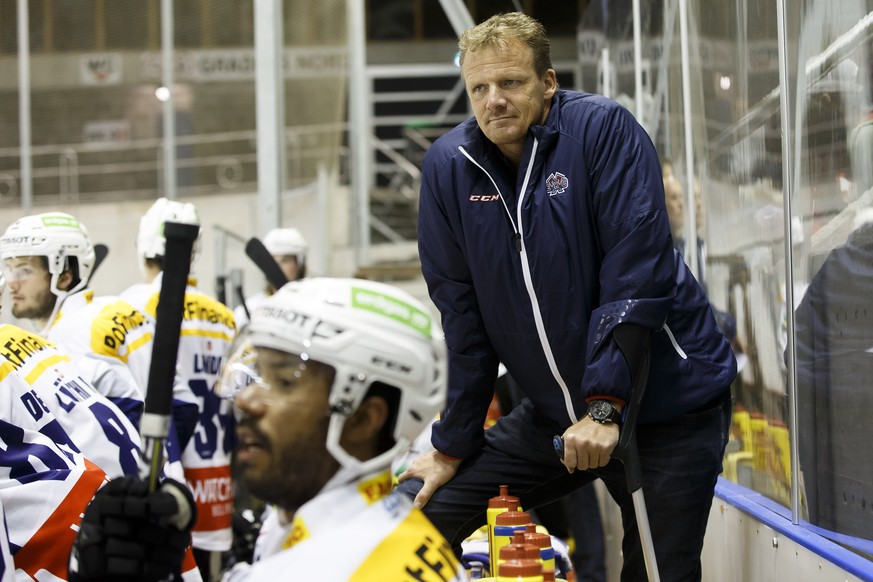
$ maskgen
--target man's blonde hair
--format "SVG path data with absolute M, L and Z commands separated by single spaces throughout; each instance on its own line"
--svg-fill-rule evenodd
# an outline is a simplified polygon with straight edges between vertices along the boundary
M 466 30 L 459 39 L 460 58 L 459 62 L 462 67 L 467 52 L 474 52 L 484 47 L 495 47 L 504 49 L 510 41 L 519 41 L 533 48 L 535 72 L 542 77 L 552 67 L 550 55 L 550 42 L 542 25 L 536 19 L 519 12 L 510 12 L 496 15 L 477 25 Z

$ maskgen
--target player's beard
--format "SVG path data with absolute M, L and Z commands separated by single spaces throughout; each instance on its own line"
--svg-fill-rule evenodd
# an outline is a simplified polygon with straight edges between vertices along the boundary
M 250 467 L 242 467 L 243 472 L 241 476 L 252 493 L 266 502 L 275 504 L 292 513 L 308 501 L 315 497 L 341 466 L 326 449 L 325 444 L 328 431 L 329 417 L 325 417 L 317 429 L 313 426 L 306 436 L 299 435 L 291 441 L 275 442 L 259 431 L 255 423 L 249 423 L 244 419 L 240 422 L 248 424 L 250 430 L 259 437 L 265 455 L 270 458 L 265 467 L 261 465 L 260 470 Z
M 20 319 L 47 319 L 51 314 L 54 308 L 56 297 L 51 291 L 47 290 L 37 294 L 32 305 L 13 305 L 12 312 L 13 316 Z

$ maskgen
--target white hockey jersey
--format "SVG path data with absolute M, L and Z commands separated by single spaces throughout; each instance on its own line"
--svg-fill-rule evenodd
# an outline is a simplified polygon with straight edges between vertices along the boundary
M 95 298 L 92 289 L 67 296 L 49 330 L 48 337 L 73 357 L 82 377 L 88 381 L 102 394 L 119 406 L 138 429 L 147 390 L 154 336 L 155 321 L 119 297 L 109 296 Z M 179 480 L 183 479 L 179 441 L 176 430 L 189 435 L 193 429 L 197 407 L 197 401 L 187 384 L 177 377 L 173 387 L 173 404 L 174 412 L 165 452 L 166 465 L 165 474 Z
M 0 481 L 0 502 L 6 523 L 8 555 L 0 547 L 0 556 L 8 571 L 15 570 L 15 580 L 67 580 L 67 561 L 84 511 L 97 489 L 110 477 L 126 474 L 136 475 L 140 458 L 138 433 L 117 407 L 81 378 L 69 358 L 46 339 L 12 325 L 0 325 Z M 183 566 L 183 579 L 187 582 L 202 580 L 190 550 Z M 5 571 L 0 578 L 5 582 Z
M 387 471 L 368 475 L 351 483 L 325 490 L 300 508 L 289 522 L 282 522 L 280 510 L 265 522 L 262 536 L 258 539 L 260 560 L 251 566 L 239 565 L 225 575 L 224 582 L 260 581 L 287 579 L 300 580 L 342 580 L 352 582 L 387 581 L 458 582 L 467 580 L 466 573 L 454 555 L 448 543 L 425 516 L 404 496 L 391 493 L 391 473 Z
M 6 522 L 8 544 L 18 579 L 65 580 L 69 555 L 82 514 L 93 495 L 106 478 L 105 471 L 84 458 L 65 427 L 79 425 L 92 427 L 77 434 L 95 441 L 86 448 L 90 451 L 107 451 L 101 456 L 118 458 L 118 454 L 106 454 L 119 447 L 110 442 L 90 415 L 88 406 L 114 407 L 111 403 L 91 392 L 90 386 L 61 370 L 73 368 L 67 358 L 55 350 L 46 340 L 11 325 L 5 325 L 0 328 L 0 449 L 0 497 Z M 116 421 L 127 420 L 115 408 Z
M 1 533 L 6 536 L 0 549 L 0 582 L 11 580 L 32 580 L 62 582 L 66 580 L 69 556 L 84 512 L 95 493 L 106 481 L 106 474 L 80 454 L 57 445 L 35 429 L 24 401 L 4 385 L 0 400 L 0 492 L 5 528 Z M 202 582 L 202 578 L 189 548 L 182 566 L 182 579 L 186 582 Z
M 0 440 L 4 444 L 0 453 L 0 495 L 5 515 L 9 547 L 18 580 L 66 580 L 68 559 L 82 515 L 95 492 L 105 481 L 105 473 L 78 453 L 57 445 L 35 429 L 29 418 L 30 412 L 23 403 L 20 392 L 6 389 L 5 384 L 0 404 Z
M 69 357 L 48 340 L 11 324 L 0 325 L 0 381 L 7 390 L 15 389 L 38 431 L 58 445 L 83 454 L 111 477 L 137 474 L 140 460 L 140 438 L 134 426 L 118 408 L 79 376 L 79 372 Z
M 66 297 L 51 324 L 46 337 L 57 344 L 75 359 L 83 378 L 87 380 L 102 394 L 117 405 L 134 424 L 139 427 L 150 363 L 153 324 L 146 317 L 126 302 L 111 296 L 95 298 L 93 290 L 84 290 Z
M 198 506 L 198 519 L 193 532 L 193 548 L 208 551 L 225 551 L 230 549 L 232 538 L 233 488 L 231 478 L 230 458 L 235 439 L 231 401 L 220 398 L 214 394 L 213 388 L 219 377 L 222 363 L 227 356 L 236 330 L 232 312 L 221 303 L 196 289 L 195 282 L 191 279 L 185 293 L 183 318 L 177 364 L 178 372 L 195 395 L 199 408 L 199 416 L 194 433 L 181 455 L 186 480 L 193 493 Z M 155 318 L 162 277 L 162 273 L 150 284 L 136 285 L 123 292 L 121 296 L 151 318 Z

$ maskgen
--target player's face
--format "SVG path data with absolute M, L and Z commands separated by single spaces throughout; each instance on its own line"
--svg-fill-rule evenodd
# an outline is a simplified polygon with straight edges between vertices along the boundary
M 234 400 L 242 415 L 237 425 L 238 448 L 236 457 L 241 476 L 254 495 L 290 511 L 294 511 L 317 494 L 338 469 L 340 465 L 326 449 L 329 418 L 329 392 L 334 376 L 334 369 L 324 364 L 303 360 L 297 356 L 266 348 L 257 348 L 257 371 L 260 381 L 254 382 L 240 392 Z
M 664 178 L 665 201 L 672 233 L 675 236 L 681 235 L 684 224 L 684 194 L 680 183 L 672 175 Z
M 4 272 L 9 290 L 13 316 L 22 319 L 41 319 L 50 317 L 56 299 L 50 290 L 51 277 L 48 271 L 43 265 L 39 257 L 21 257 L 4 260 Z
M 299 267 L 296 255 L 273 255 L 274 258 L 282 271 L 285 275 L 288 281 L 296 281 L 299 277 Z
M 517 161 L 521 154 L 528 130 L 533 125 L 543 123 L 549 110 L 550 100 L 557 88 L 555 71 L 551 68 L 542 76 L 538 75 L 534 66 L 533 49 L 519 41 L 510 41 L 505 48 L 485 47 L 465 54 L 462 71 L 467 93 L 479 126 L 489 140 L 496 144 L 506 156 Z

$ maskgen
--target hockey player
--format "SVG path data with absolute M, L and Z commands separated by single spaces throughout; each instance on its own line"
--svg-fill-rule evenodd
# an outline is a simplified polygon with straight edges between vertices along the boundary
M 6 537 L 3 548 L 5 573 L 17 571 L 17 579 L 67 580 L 67 560 L 81 516 L 88 502 L 106 478 L 137 473 L 140 439 L 133 426 L 118 409 L 78 375 L 69 357 L 44 338 L 9 323 L 0 326 L 0 500 L 5 524 L 2 532 Z M 0 295 L 5 283 L 0 276 Z
M 8 227 L 0 240 L 0 256 L 10 291 L 12 314 L 17 318 L 30 320 L 40 335 L 62 346 L 68 354 L 74 357 L 83 377 L 120 408 L 134 425 L 138 426 L 143 406 L 143 397 L 149 364 L 152 329 L 145 317 L 130 306 L 112 297 L 95 298 L 92 290 L 88 289 L 88 282 L 95 264 L 95 252 L 85 226 L 72 216 L 61 212 L 50 212 L 21 218 Z
M 276 228 L 269 231 L 263 240 L 264 246 L 278 264 L 288 281 L 294 281 L 306 277 L 306 260 L 308 248 L 307 242 L 301 233 L 295 228 Z M 265 298 L 273 294 L 276 290 L 269 282 L 264 291 L 258 293 L 245 300 L 245 308 L 241 304 L 235 308 L 234 313 L 236 323 L 239 330 L 249 320 L 249 316 Z
M 74 360 L 82 377 L 119 407 L 138 428 L 146 393 L 153 341 L 154 321 L 126 302 L 115 296 L 96 297 L 88 285 L 94 266 L 95 254 L 93 245 L 85 225 L 69 214 L 57 211 L 20 218 L 9 227 L 0 240 L 0 253 L 9 282 L 13 316 L 30 319 L 46 338 L 61 346 Z M 167 444 L 168 474 L 182 480 L 181 451 L 193 432 L 198 412 L 196 400 L 188 385 L 179 379 L 174 385 L 172 427 Z
M 259 540 L 259 559 L 253 566 L 237 565 L 224 580 L 467 580 L 445 539 L 407 498 L 391 494 L 390 461 L 418 435 L 443 403 L 446 389 L 445 347 L 437 327 L 426 308 L 410 295 L 392 286 L 364 280 L 315 278 L 290 283 L 262 303 L 237 341 L 237 347 L 226 365 L 218 390 L 225 395 L 235 395 L 241 476 L 249 488 L 278 509 Z M 105 544 L 126 543 L 128 539 L 109 536 Z
M 230 464 L 230 453 L 233 447 L 231 403 L 218 398 L 212 391 L 236 330 L 232 312 L 221 303 L 197 289 L 193 278 L 186 289 L 177 370 L 182 379 L 195 394 L 199 408 L 195 432 L 182 452 L 182 463 L 187 483 L 193 492 L 197 505 L 198 518 L 193 531 L 193 545 L 198 564 L 205 580 L 214 580 L 220 570 L 222 553 L 230 549 L 232 538 L 233 495 Z M 133 286 L 123 292 L 120 296 L 151 318 L 155 317 L 161 282 L 166 239 L 163 235 L 163 224 L 168 221 L 199 225 L 199 219 L 194 205 L 161 198 L 154 203 L 141 219 L 137 236 L 138 264 L 147 282 Z
M 4 539 L 4 569 L 18 579 L 38 579 L 67 580 L 67 562 L 82 514 L 91 498 L 106 479 L 104 471 L 65 444 L 56 444 L 53 439 L 64 430 L 54 431 L 52 439 L 41 432 L 40 421 L 58 424 L 51 411 L 43 410 L 39 421 L 34 420 L 31 408 L 22 397 L 27 394 L 25 382 L 14 374 L 2 379 L 3 389 L 0 393 L 0 431 L 4 444 L 0 460 L 0 494 L 5 522 L 3 529 Z
M 2 324 L 0 328 L 0 381 L 20 389 L 22 400 L 42 433 L 59 445 L 77 452 L 83 451 L 89 459 L 112 477 L 124 474 L 132 475 L 138 472 L 140 441 L 135 426 L 112 401 L 102 395 L 84 378 L 68 353 L 43 337 L 10 324 Z M 58 289 L 58 284 L 74 290 L 85 286 L 76 280 L 79 271 L 75 257 L 54 256 L 51 273 L 43 267 L 47 260 L 45 256 L 26 256 L 22 258 L 5 255 L 0 295 L 9 278 L 15 316 L 35 318 L 38 311 L 52 310 L 53 296 L 47 289 Z M 19 232 L 15 237 L 23 246 L 44 245 L 46 238 L 31 232 Z M 34 288 L 41 278 L 49 278 L 45 293 L 24 294 L 23 288 Z M 81 278 L 87 276 L 93 263 L 93 251 L 89 258 L 85 254 Z M 0 250 L 13 247 L 8 231 L 0 243 Z M 68 241 L 68 247 L 75 248 L 75 243 Z M 129 387 L 136 396 L 136 387 Z
M 134 427 L 121 411 L 80 376 L 69 355 L 44 338 L 8 323 L 0 327 L 0 507 L 6 522 L 2 527 L 6 539 L 0 542 L 5 582 L 7 573 L 15 572 L 15 579 L 67 581 L 69 556 L 82 515 L 98 488 L 110 478 L 124 479 L 139 474 L 140 439 Z M 189 582 L 201 580 L 191 553 L 182 566 L 190 538 L 185 534 L 181 536 L 164 536 L 154 541 L 152 572 L 184 570 L 183 579 Z M 156 507 L 173 508 L 177 496 L 167 492 L 171 489 L 184 499 L 184 487 L 177 483 L 169 482 L 147 498 Z M 171 567 L 160 566 L 160 556 L 172 556 Z M 6 283 L 0 275 L 0 295 Z

